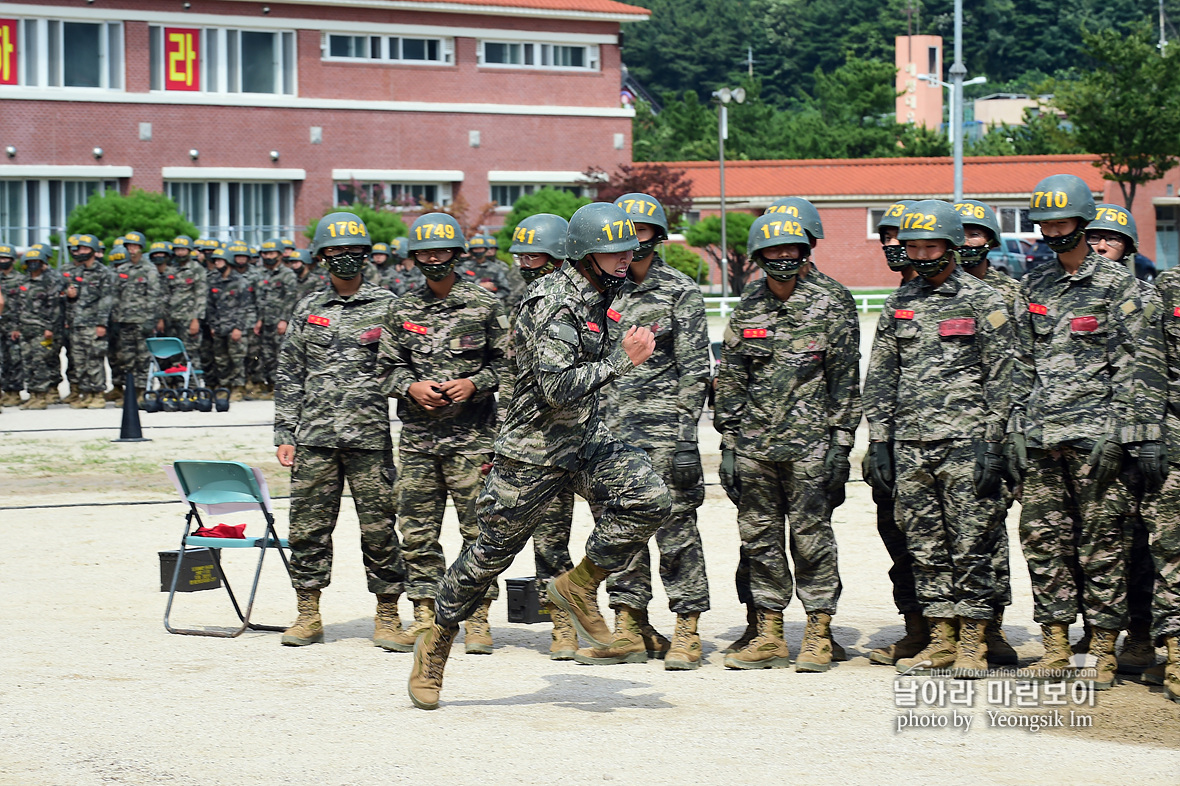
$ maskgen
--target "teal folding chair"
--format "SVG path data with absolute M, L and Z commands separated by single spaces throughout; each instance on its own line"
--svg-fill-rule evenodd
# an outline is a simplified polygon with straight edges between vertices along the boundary
M 144 391 L 154 390 L 153 382 L 168 378 L 179 377 L 183 378 L 182 388 L 199 387 L 203 379 L 201 371 L 193 368 L 193 361 L 188 355 L 183 340 L 173 337 L 151 337 L 144 339 L 151 358 Z M 184 369 L 179 371 L 173 371 L 162 368 L 162 364 L 174 357 L 183 357 Z M 195 379 L 197 384 L 192 384 Z
M 272 549 L 277 550 L 289 576 L 290 568 L 284 549 L 289 549 L 288 540 L 279 537 L 275 527 L 270 498 L 261 471 L 239 462 L 219 461 L 177 461 L 165 470 L 175 484 L 183 500 L 189 507 L 164 617 L 164 626 L 170 633 L 230 638 L 239 636 L 245 629 L 282 632 L 286 627 L 264 625 L 251 622 L 250 618 L 266 553 Z M 212 555 L 214 570 L 227 592 L 241 625 L 233 631 L 175 628 L 170 623 L 170 614 L 178 583 L 185 550 L 190 547 L 208 548 Z M 197 536 L 190 533 L 203 526 L 200 511 L 212 516 L 243 511 L 261 512 L 267 521 L 263 536 L 238 539 Z M 249 598 L 243 611 L 222 568 L 220 550 L 226 548 L 257 548 L 259 553 Z

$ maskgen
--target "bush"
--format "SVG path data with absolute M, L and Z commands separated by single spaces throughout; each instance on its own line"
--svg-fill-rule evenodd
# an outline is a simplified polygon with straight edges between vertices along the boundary
M 374 243 L 380 242 L 389 243 L 397 237 L 404 237 L 408 235 L 408 228 L 398 213 L 391 210 L 376 209 L 363 203 L 345 206 L 333 207 L 328 209 L 318 218 L 310 222 L 303 234 L 309 239 L 313 239 L 316 226 L 321 218 L 325 215 L 336 212 L 345 212 L 357 215 L 365 224 Z
M 197 237 L 198 231 L 196 226 L 184 218 L 175 202 L 162 194 L 135 189 L 125 197 L 113 191 L 93 197 L 85 204 L 74 209 L 67 220 L 67 234 L 93 234 L 106 244 L 109 250 L 116 238 L 128 232 L 139 231 L 144 233 L 149 243 L 155 241 L 169 241 L 181 234 Z
M 577 209 L 591 202 L 588 198 L 576 196 L 568 191 L 548 188 L 543 188 L 531 194 L 522 195 L 513 205 L 511 212 L 506 216 L 504 226 L 496 234 L 499 248 L 504 252 L 511 244 L 512 234 L 518 224 L 527 217 L 541 213 L 551 213 L 569 220 Z
M 701 256 L 688 250 L 684 247 L 676 244 L 664 243 L 659 250 L 662 257 L 669 265 L 683 273 L 698 283 L 703 283 L 709 281 L 709 265 L 705 263 Z

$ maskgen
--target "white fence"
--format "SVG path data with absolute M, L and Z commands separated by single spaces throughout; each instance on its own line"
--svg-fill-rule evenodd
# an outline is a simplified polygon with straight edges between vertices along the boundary
M 740 301 L 740 297 L 733 297 L 705 296 L 706 311 L 707 315 L 716 315 L 726 319 L 733 312 Z M 885 300 L 889 297 L 889 293 L 872 293 L 860 294 L 852 293 L 858 309 L 861 313 L 867 313 L 873 310 L 880 310 L 883 306 Z

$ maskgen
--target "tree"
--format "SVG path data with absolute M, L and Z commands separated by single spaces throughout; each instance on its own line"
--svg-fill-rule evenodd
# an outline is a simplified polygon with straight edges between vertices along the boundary
M 181 234 L 197 237 L 199 233 L 196 226 L 184 218 L 175 202 L 162 194 L 135 189 L 125 197 L 113 191 L 93 197 L 85 204 L 74 209 L 68 218 L 66 230 L 68 234 L 93 234 L 110 248 L 117 237 L 131 231 L 142 231 L 149 242 L 164 240 L 170 241 Z
M 756 217 L 748 213 L 729 211 L 726 215 L 726 254 L 728 261 L 730 290 L 732 295 L 740 295 L 750 277 L 755 265 L 751 263 L 746 253 L 746 248 L 749 230 Z M 721 220 L 719 216 L 711 216 L 688 227 L 685 234 L 686 242 L 691 246 L 704 249 L 712 261 L 720 267 L 721 258 L 720 241 Z
M 613 201 L 624 194 L 638 192 L 647 194 L 659 201 L 665 211 L 670 229 L 678 225 L 684 213 L 691 209 L 692 203 L 691 195 L 692 181 L 687 179 L 687 174 L 684 170 L 674 169 L 660 163 L 640 163 L 634 165 L 620 164 L 614 173 L 608 174 L 597 166 L 589 167 L 583 174 L 592 182 L 597 183 L 597 197 L 599 201 Z
M 1024 123 L 1019 125 L 1002 124 L 975 140 L 965 144 L 965 154 L 969 156 L 1020 155 L 1046 155 L 1077 154 L 1085 152 L 1082 148 L 1072 125 L 1064 122 L 1059 114 L 1046 107 L 1024 109 Z
M 408 228 L 399 214 L 391 209 L 376 208 L 363 202 L 358 202 L 353 204 L 334 207 L 325 210 L 323 216 L 335 212 L 345 212 L 357 215 L 365 224 L 373 242 L 390 243 L 394 238 L 407 236 Z M 312 240 L 319 217 L 309 223 L 303 234 Z
M 706 283 L 709 278 L 709 267 L 699 255 L 678 244 L 666 243 L 660 247 L 660 255 L 670 266 L 683 273 L 698 283 Z
M 426 201 L 421 202 L 421 209 L 423 214 L 431 212 L 441 212 L 452 216 L 458 222 L 465 237 L 469 239 L 474 235 L 482 232 L 484 227 L 490 222 L 498 205 L 495 201 L 484 203 L 477 209 L 473 211 L 464 197 L 461 193 L 453 199 L 451 203 L 445 206 Z
M 580 197 L 564 190 L 548 188 L 542 188 L 530 194 L 526 194 L 517 199 L 505 220 L 504 225 L 496 235 L 499 247 L 506 250 L 511 244 L 512 232 L 523 219 L 541 213 L 550 213 L 560 216 L 568 221 L 577 209 L 591 202 L 590 198 Z
M 1139 185 L 1161 178 L 1180 163 L 1180 58 L 1175 46 L 1170 46 L 1161 54 L 1152 42 L 1148 29 L 1141 29 L 1128 36 L 1113 30 L 1083 33 L 1086 52 L 1095 67 L 1076 81 L 1057 83 L 1052 103 L 1064 112 L 1076 130 L 1078 141 L 1084 149 L 1098 156 L 1104 178 L 1119 184 L 1127 209 L 1131 208 Z

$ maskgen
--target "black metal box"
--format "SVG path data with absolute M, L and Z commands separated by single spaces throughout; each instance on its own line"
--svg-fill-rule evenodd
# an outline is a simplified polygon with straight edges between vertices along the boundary
M 214 567 L 212 550 L 207 548 L 193 548 L 185 550 L 177 585 L 177 592 L 191 592 L 214 589 L 218 589 L 223 585 Z M 170 590 L 178 554 L 177 550 L 159 552 L 161 583 L 161 591 L 166 593 Z
M 507 616 L 509 622 L 530 624 L 550 621 L 550 616 L 547 609 L 542 606 L 538 597 L 538 585 L 535 577 L 505 579 L 507 598 Z

